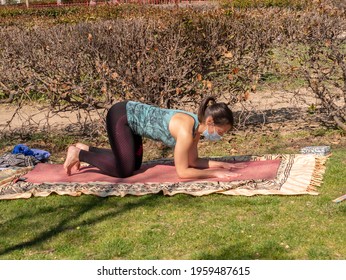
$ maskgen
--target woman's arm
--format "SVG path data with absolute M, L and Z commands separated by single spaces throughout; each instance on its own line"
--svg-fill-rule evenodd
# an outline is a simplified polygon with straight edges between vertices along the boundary
M 199 138 L 194 140 L 192 135 L 192 131 L 194 123 L 192 118 L 186 115 L 184 116 L 178 116 L 176 115 L 174 119 L 170 124 L 170 130 L 172 134 L 176 140 L 176 145 L 174 151 L 174 160 L 177 173 L 180 178 L 194 178 L 198 179 L 203 178 L 210 178 L 214 177 L 221 178 L 227 178 L 236 177 L 240 175 L 235 173 L 214 164 L 213 161 L 209 161 L 205 159 L 198 158 L 197 145 Z M 207 169 L 210 167 L 216 167 L 212 169 Z
M 228 169 L 220 168 L 208 168 L 209 161 L 204 159 L 197 159 L 196 164 L 197 165 L 192 166 L 189 163 L 189 151 L 193 144 L 193 140 L 191 135 L 191 139 L 187 139 L 186 137 L 182 138 L 178 137 L 176 146 L 174 152 L 174 160 L 177 173 L 180 178 L 186 179 L 191 178 L 195 179 L 210 178 L 229 178 L 238 177 L 240 174 L 232 172 Z M 198 169 L 202 167 L 204 169 Z
M 189 165 L 192 167 L 203 169 L 210 168 L 223 168 L 221 169 L 243 168 L 247 166 L 247 164 L 245 163 L 238 163 L 236 164 L 228 162 L 217 161 L 211 160 L 204 158 L 199 158 L 198 155 L 197 143 L 194 142 L 189 155 Z
M 198 136 L 195 140 L 194 138 L 193 144 L 190 149 L 189 156 L 189 166 L 202 169 L 211 168 L 221 168 L 226 169 L 239 168 L 243 168 L 247 166 L 247 164 L 245 163 L 238 163 L 236 164 L 228 162 L 216 161 L 211 160 L 204 158 L 199 158 L 198 155 L 198 150 L 197 146 L 199 141 L 199 137 Z

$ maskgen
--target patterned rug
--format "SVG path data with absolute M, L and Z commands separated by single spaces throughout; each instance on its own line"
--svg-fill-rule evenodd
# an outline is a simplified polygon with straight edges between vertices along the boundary
M 214 179 L 202 180 L 175 180 L 173 175 L 169 176 L 168 167 L 174 168 L 172 159 L 165 159 L 157 161 L 146 162 L 143 166 L 143 174 L 151 175 L 150 170 L 159 170 L 164 176 L 158 179 L 158 175 L 154 173 L 146 180 L 137 180 L 135 176 L 125 179 L 113 178 L 91 181 L 87 180 L 85 176 L 89 171 L 99 173 L 93 169 L 82 169 L 80 175 L 84 178 L 84 182 L 79 179 L 72 179 L 68 182 L 64 182 L 50 176 L 41 170 L 46 166 L 37 167 L 30 172 L 30 168 L 0 171 L 0 199 L 7 199 L 28 198 L 38 196 L 47 196 L 51 194 L 78 196 L 82 194 L 88 194 L 103 197 L 109 196 L 142 195 L 162 193 L 170 196 L 180 193 L 199 196 L 215 193 L 227 195 L 243 195 L 247 196 L 258 195 L 298 195 L 303 194 L 318 195 L 317 188 L 322 183 L 325 167 L 326 157 L 309 154 L 292 154 L 288 155 L 242 156 L 211 158 L 215 160 L 233 162 L 248 162 L 254 172 L 248 176 L 244 176 L 232 181 Z M 269 165 L 274 171 L 274 177 L 265 173 Z

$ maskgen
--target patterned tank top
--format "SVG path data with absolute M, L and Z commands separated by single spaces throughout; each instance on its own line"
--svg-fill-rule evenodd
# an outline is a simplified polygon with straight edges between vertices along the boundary
M 194 127 L 192 132 L 193 136 L 199 124 L 197 115 L 181 110 L 165 109 L 154 106 L 132 101 L 128 101 L 126 105 L 127 117 L 130 128 L 134 131 L 135 134 L 152 139 L 153 140 L 161 141 L 168 146 L 172 147 L 176 145 L 176 141 L 169 131 L 169 125 L 170 121 L 174 114 L 179 113 L 184 113 L 189 115 L 194 118 Z

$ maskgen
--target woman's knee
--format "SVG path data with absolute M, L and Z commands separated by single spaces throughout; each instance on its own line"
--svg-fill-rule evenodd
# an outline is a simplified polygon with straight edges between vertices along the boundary
M 134 172 L 133 170 L 126 171 L 122 170 L 118 170 L 111 176 L 119 178 L 126 178 L 132 176 Z
M 122 101 L 117 103 L 116 103 L 111 106 L 107 113 L 108 116 L 116 114 L 117 115 L 121 115 L 126 114 L 126 105 L 128 101 Z

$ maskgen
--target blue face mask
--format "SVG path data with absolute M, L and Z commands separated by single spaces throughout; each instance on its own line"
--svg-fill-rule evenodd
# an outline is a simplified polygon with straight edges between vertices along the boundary
M 222 138 L 215 130 L 215 126 L 214 128 L 214 132 L 211 134 L 209 133 L 208 128 L 208 126 L 205 131 L 203 131 L 202 135 L 204 136 L 206 140 L 213 141 L 218 141 L 222 139 Z

